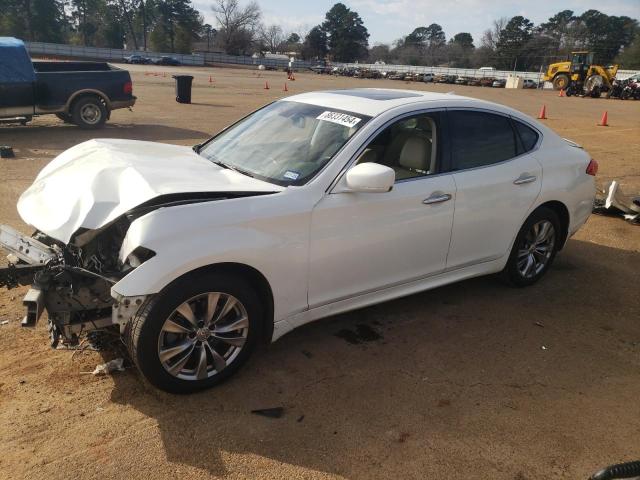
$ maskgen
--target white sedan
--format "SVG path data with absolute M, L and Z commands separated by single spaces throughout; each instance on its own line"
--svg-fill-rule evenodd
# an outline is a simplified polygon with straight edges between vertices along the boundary
M 238 370 L 261 340 L 271 341 L 310 321 L 476 276 L 498 273 L 509 283 L 522 287 L 538 281 L 550 267 L 556 254 L 589 217 L 594 199 L 597 164 L 585 151 L 524 114 L 500 105 L 454 95 L 383 89 L 357 89 L 306 93 L 286 98 L 261 108 L 195 148 L 122 140 L 91 140 L 67 150 L 45 167 L 18 202 L 19 213 L 37 232 L 28 238 L 5 226 L 0 232 L 0 241 L 10 252 L 10 266 L 0 271 L 0 285 L 33 284 L 25 300 L 28 310 L 25 324 L 34 325 L 43 309 L 47 310 L 53 344 L 73 344 L 88 331 L 118 330 L 128 345 L 132 359 L 149 383 L 171 392 L 190 392 L 217 384 Z

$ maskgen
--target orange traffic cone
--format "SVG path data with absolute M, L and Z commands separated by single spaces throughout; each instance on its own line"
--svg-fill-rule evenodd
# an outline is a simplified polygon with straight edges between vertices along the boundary
M 283 91 L 286 92 L 288 92 L 288 89 L 287 84 L 285 81 Z
M 547 119 L 546 114 L 546 105 L 543 105 L 541 109 L 537 118 L 540 119 Z
M 560 89 L 559 95 L 557 96 L 561 97 L 565 97 L 566 96 L 565 93 L 564 89 Z
M 266 90 L 270 89 L 270 88 L 267 81 L 265 81 L 265 84 L 264 89 Z
M 604 111 L 600 123 L 599 122 L 598 126 L 609 126 L 608 123 L 608 115 L 607 111 Z
M 212 77 L 210 74 L 209 79 L 209 83 L 213 83 Z

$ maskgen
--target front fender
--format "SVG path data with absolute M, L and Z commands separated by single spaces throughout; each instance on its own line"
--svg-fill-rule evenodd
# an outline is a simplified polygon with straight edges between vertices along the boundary
M 120 251 L 120 257 L 122 261 L 140 245 L 155 252 L 154 256 L 130 272 L 112 287 L 111 293 L 114 298 L 156 294 L 174 280 L 185 274 L 202 267 L 223 263 L 235 263 L 249 266 L 260 272 L 268 281 L 274 296 L 274 316 L 277 320 L 307 308 L 307 283 L 308 233 L 309 215 L 302 212 L 264 219 L 259 214 L 248 217 L 245 209 L 226 208 L 234 200 L 181 206 L 161 209 L 150 213 L 136 220 L 131 224 Z

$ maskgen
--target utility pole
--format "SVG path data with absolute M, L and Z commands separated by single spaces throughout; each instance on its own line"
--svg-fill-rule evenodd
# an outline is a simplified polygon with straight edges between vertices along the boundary
M 144 0 L 140 0 L 142 14 L 143 26 L 143 48 L 146 53 L 147 49 L 147 35 L 146 37 L 147 30 L 146 17 L 145 2 Z

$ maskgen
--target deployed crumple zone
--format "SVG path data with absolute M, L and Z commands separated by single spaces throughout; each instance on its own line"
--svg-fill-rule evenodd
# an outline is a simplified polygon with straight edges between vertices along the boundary
M 24 301 L 27 312 L 22 326 L 34 326 L 45 308 L 48 312 L 52 346 L 57 346 L 61 339 L 72 345 L 77 344 L 80 334 L 126 322 L 126 308 L 116 304 L 116 311 L 112 313 L 113 300 L 110 288 L 131 269 L 154 254 L 142 248 L 120 260 L 119 255 L 128 227 L 133 220 L 158 208 L 270 193 L 281 190 L 281 187 L 244 176 L 232 170 L 211 168 L 211 162 L 201 157 L 188 147 L 142 142 L 105 139 L 87 141 L 64 152 L 46 166 L 19 199 L 18 210 L 24 221 L 39 228 L 33 237 L 26 237 L 6 225 L 0 228 L 0 245 L 10 252 L 9 266 L 0 270 L 0 288 L 33 284 Z

